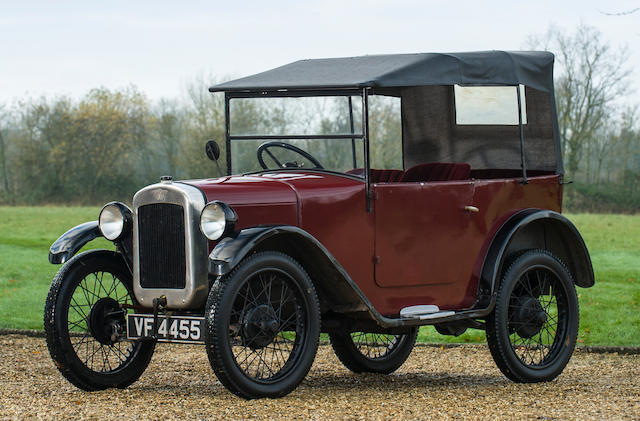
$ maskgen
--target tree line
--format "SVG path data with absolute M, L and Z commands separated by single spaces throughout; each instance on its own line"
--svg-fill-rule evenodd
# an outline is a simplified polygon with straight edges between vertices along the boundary
M 632 101 L 634 89 L 631 83 L 631 68 L 628 62 L 629 54 L 625 46 L 613 47 L 603 37 L 602 33 L 593 27 L 582 24 L 570 33 L 553 26 L 544 34 L 530 38 L 526 46 L 533 49 L 544 49 L 554 52 L 556 56 L 554 81 L 558 116 L 566 174 L 566 179 L 574 183 L 565 187 L 565 206 L 574 211 L 606 211 L 637 212 L 640 208 L 640 128 L 638 122 L 638 104 Z
M 108 200 L 129 198 L 141 187 L 157 180 L 161 175 L 170 174 L 182 178 L 191 178 L 212 176 L 211 163 L 204 154 L 204 141 L 211 137 L 222 138 L 224 113 L 220 108 L 220 98 L 202 95 L 194 88 L 188 88 L 188 101 L 162 100 L 152 104 L 139 90 L 132 87 L 122 90 L 94 89 L 78 101 L 62 97 L 51 99 L 32 99 L 0 108 L 0 202 L 7 204 L 98 204 Z
M 213 82 L 202 77 L 193 80 L 186 88 L 183 99 L 164 99 L 152 102 L 134 87 L 118 90 L 94 89 L 77 101 L 63 97 L 28 99 L 12 104 L 0 104 L 0 204 L 100 204 L 110 200 L 129 200 L 137 190 L 167 174 L 183 179 L 217 176 L 217 169 L 204 153 L 205 140 L 217 139 L 224 155 L 224 97 L 219 94 L 211 95 L 206 88 Z M 527 47 L 552 51 L 556 54 L 555 82 L 557 106 L 567 180 L 574 183 L 565 187 L 565 205 L 571 210 L 636 212 L 640 207 L 640 128 L 638 122 L 638 105 L 632 102 L 631 72 L 626 49 L 612 47 L 595 28 L 582 25 L 571 33 L 555 28 L 527 40 Z M 234 131 L 240 132 L 251 127 L 264 133 L 281 133 L 291 129 L 291 117 L 283 107 L 264 107 L 249 101 L 239 101 L 233 110 Z M 371 104 L 372 156 L 389 162 L 375 162 L 378 167 L 397 164 L 401 159 L 385 148 L 386 139 L 401 137 L 396 103 L 383 102 Z M 296 118 L 325 132 L 344 132 L 350 129 L 342 111 L 332 118 L 316 121 L 319 109 L 312 109 L 308 115 Z M 248 154 L 237 159 L 255 160 L 255 155 Z M 226 163 L 223 158 L 220 163 L 224 172 Z

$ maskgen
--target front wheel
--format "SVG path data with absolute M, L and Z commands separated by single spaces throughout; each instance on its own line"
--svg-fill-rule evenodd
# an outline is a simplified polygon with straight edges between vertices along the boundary
M 334 332 L 329 334 L 331 344 L 338 359 L 350 370 L 357 373 L 366 372 L 388 374 L 398 369 L 406 360 L 414 347 L 418 333 L 418 327 L 413 327 L 408 334 L 394 335 L 379 333 L 357 332 Z
M 578 303 L 574 284 L 571 276 L 565 265 L 556 257 L 545 250 L 529 250 L 515 259 L 505 273 L 498 294 L 494 312 L 487 319 L 486 330 L 489 349 L 497 365 L 506 377 L 517 382 L 535 382 L 550 381 L 559 375 L 567 364 L 574 350 L 578 331 L 579 315 Z
M 76 256 L 64 265 L 54 278 L 45 303 L 44 325 L 48 349 L 57 367 L 64 377 L 80 389 L 91 391 L 114 387 L 123 388 L 136 381 L 146 368 L 153 354 L 155 342 L 132 342 L 124 340 L 126 308 L 122 308 L 123 304 L 134 305 L 131 275 L 121 255 L 107 250 L 92 250 Z
M 320 325 L 320 307 L 313 283 L 302 267 L 293 258 L 278 252 L 261 252 L 248 257 L 240 263 L 228 278 L 217 280 L 210 292 L 206 306 L 205 319 L 206 324 L 205 341 L 208 358 L 217 377 L 232 393 L 244 398 L 280 397 L 289 393 L 304 379 L 314 360 L 318 345 Z

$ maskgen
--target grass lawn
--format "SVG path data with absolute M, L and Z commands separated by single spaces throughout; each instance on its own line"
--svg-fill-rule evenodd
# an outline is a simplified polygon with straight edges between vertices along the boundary
M 635 346 L 640 345 L 640 216 L 613 215 L 574 214 L 568 216 L 576 225 L 583 236 L 591 254 L 596 276 L 596 286 L 589 289 L 578 288 L 581 315 L 580 324 L 579 343 L 586 345 L 614 345 Z M 80 223 L 96 219 L 100 208 L 46 207 L 0 207 L 0 327 L 20 329 L 42 329 L 42 321 L 44 302 L 52 278 L 59 267 L 48 263 L 48 247 L 66 230 Z M 484 342 L 484 331 L 470 330 L 458 338 L 438 335 L 432 327 L 421 328 L 420 340 L 430 342 Z M 89 243 L 87 248 L 113 248 L 111 243 L 102 238 Z
M 22 329 L 43 329 L 43 315 L 45 299 L 52 279 L 60 266 L 50 264 L 48 260 L 48 250 L 51 244 L 63 233 L 70 228 L 83 222 L 97 219 L 100 208 L 42 207 L 0 207 L 0 254 L 2 258 L 0 266 L 0 327 Z M 89 243 L 86 248 L 113 248 L 113 243 L 101 238 Z

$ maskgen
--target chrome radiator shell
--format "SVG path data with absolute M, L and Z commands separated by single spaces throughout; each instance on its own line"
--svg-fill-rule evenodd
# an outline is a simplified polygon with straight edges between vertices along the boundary
M 201 212 L 206 203 L 205 195 L 196 187 L 181 183 L 167 182 L 162 182 L 144 188 L 136 193 L 133 199 L 133 277 L 134 295 L 141 306 L 151 308 L 153 304 L 153 299 L 166 296 L 168 309 L 193 309 L 201 307 L 206 301 L 208 291 L 207 246 L 208 242 L 200 230 L 199 226 Z M 181 206 L 183 210 L 184 224 L 184 261 L 185 277 L 184 288 L 179 289 L 163 287 L 162 282 L 158 282 L 160 286 L 152 288 L 144 288 L 141 284 L 141 275 L 140 248 L 141 244 L 140 231 L 140 207 L 154 204 L 169 204 Z M 167 270 L 174 262 L 162 262 L 158 270 L 163 271 L 162 265 L 166 265 Z M 167 245 L 158 243 L 158 248 Z M 157 225 L 156 229 L 163 229 Z M 182 247 L 181 243 L 175 247 Z M 145 281 L 146 286 L 150 283 Z

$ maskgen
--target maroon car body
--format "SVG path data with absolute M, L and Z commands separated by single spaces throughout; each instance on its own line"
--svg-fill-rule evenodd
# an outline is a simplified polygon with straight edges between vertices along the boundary
M 50 352 L 64 376 L 77 386 L 89 390 L 128 385 L 143 372 L 157 342 L 204 342 L 212 366 L 220 381 L 234 393 L 245 398 L 284 396 L 301 382 L 314 359 L 320 332 L 327 332 L 338 358 L 353 372 L 391 373 L 407 359 L 421 325 L 433 324 L 442 335 L 459 335 L 469 328 L 486 330 L 489 348 L 502 373 L 518 382 L 548 381 L 561 373 L 575 346 L 578 322 L 576 286 L 589 287 L 595 282 L 589 255 L 578 230 L 562 215 L 563 169 L 553 87 L 553 56 L 547 52 L 492 52 L 374 56 L 303 61 L 212 87 L 211 92 L 224 92 L 226 173 L 210 179 L 175 181 L 170 176 L 137 192 L 130 207 L 117 201 L 105 205 L 98 220 L 73 228 L 51 246 L 50 262 L 65 264 L 53 281 L 44 314 Z M 87 241 L 102 235 L 114 242 L 117 252 L 94 251 L 71 258 Z M 312 111 L 288 113 L 282 104 L 311 98 Z M 381 131 L 374 118 L 397 124 L 402 133 Z M 220 146 L 209 140 L 206 153 L 218 165 Z M 369 104 L 376 98 L 395 100 L 395 108 Z M 101 366 L 94 367 L 95 348 L 105 355 Z M 246 104 L 250 101 L 270 103 L 272 108 Z M 333 114 L 327 117 L 315 113 L 328 108 Z M 246 118 L 259 108 L 264 114 Z M 290 116 L 305 123 L 284 121 Z
M 445 309 L 463 309 L 475 304 L 480 273 L 493 236 L 509 217 L 521 210 L 533 208 L 561 211 L 562 189 L 558 174 L 529 177 L 529 185 L 522 185 L 517 179 L 503 177 L 494 179 L 434 182 L 420 186 L 413 183 L 373 183 L 374 200 L 372 213 L 365 210 L 365 181 L 338 175 L 298 171 L 283 174 L 270 173 L 219 178 L 186 182 L 201 189 L 207 197 L 207 201 L 220 200 L 229 204 L 238 214 L 238 229 L 259 226 L 283 225 L 300 227 L 324 245 L 368 298 L 379 313 L 390 317 L 398 314 L 402 308 L 427 302 Z M 465 205 L 473 205 L 480 210 L 476 213 L 464 211 Z M 341 216 L 329 220 L 324 216 L 328 213 Z M 413 203 L 415 206 L 393 206 L 398 203 Z M 432 203 L 439 204 L 426 213 Z M 376 242 L 377 237 L 385 240 Z

